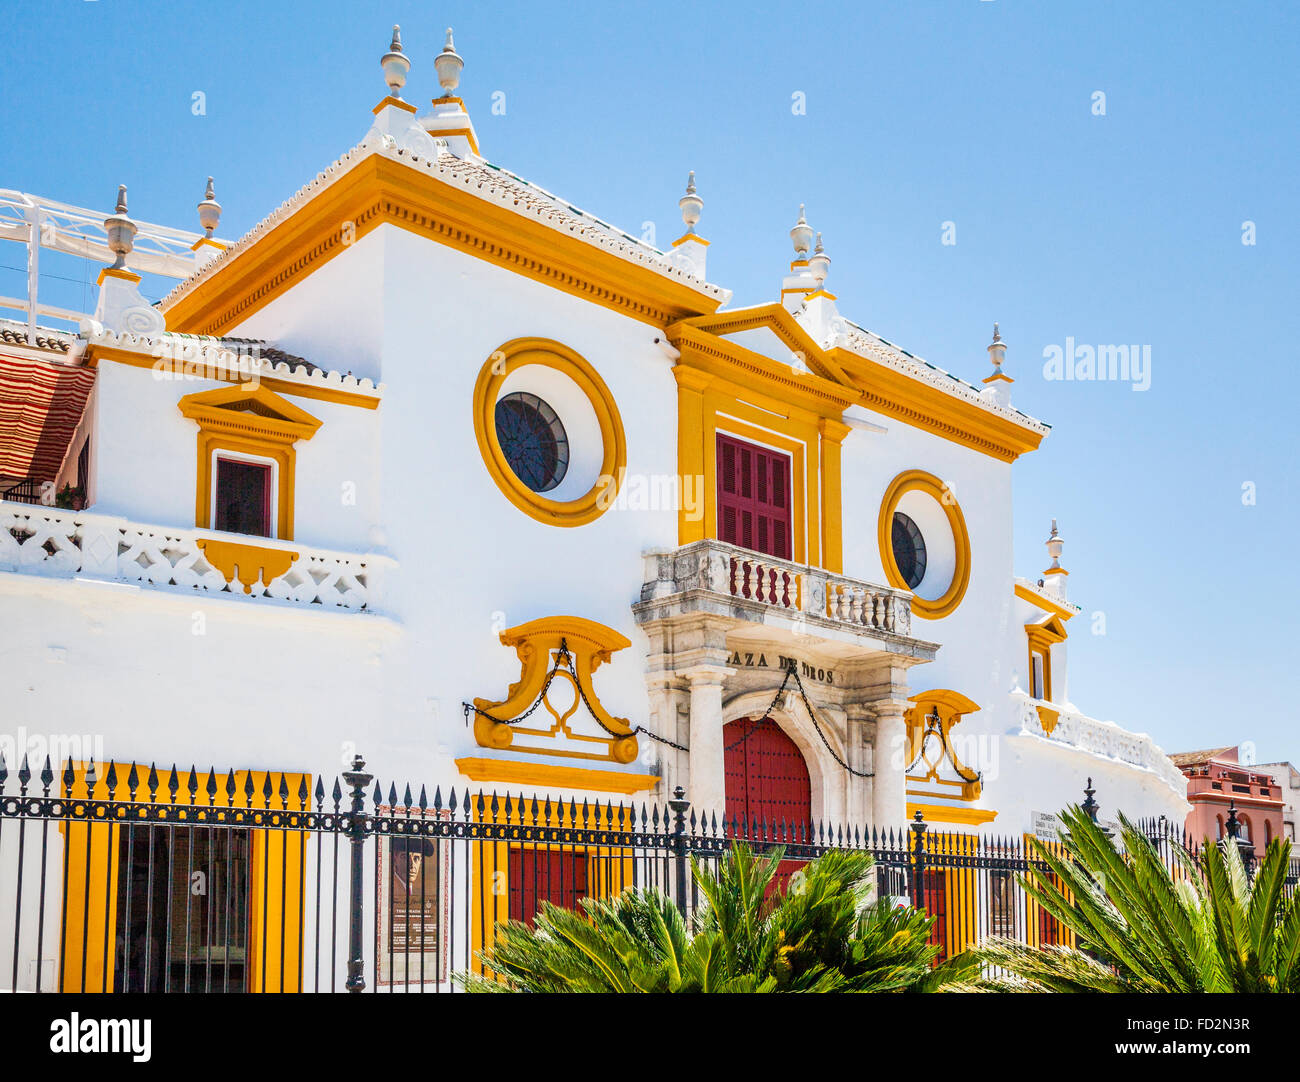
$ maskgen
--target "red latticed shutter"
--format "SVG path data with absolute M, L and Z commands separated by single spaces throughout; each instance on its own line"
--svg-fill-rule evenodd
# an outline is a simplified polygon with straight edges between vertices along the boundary
M 556 850 L 541 850 L 513 847 L 509 851 L 508 874 L 509 914 L 511 920 L 522 921 L 530 926 L 543 901 L 548 901 L 562 908 L 577 909 L 578 900 L 588 896 L 588 859 L 586 853 Z
M 791 474 L 789 456 L 721 434 L 717 436 L 719 540 L 781 559 L 791 559 Z

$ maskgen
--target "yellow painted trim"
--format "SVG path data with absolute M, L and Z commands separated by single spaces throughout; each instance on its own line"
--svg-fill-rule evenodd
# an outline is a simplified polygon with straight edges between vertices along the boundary
M 197 251 L 202 248 L 209 247 L 215 248 L 219 251 L 226 251 L 227 245 L 212 238 L 204 237 L 191 246 L 191 251 Z
M 124 823 L 67 819 L 58 823 L 68 875 L 68 892 L 61 923 L 47 927 L 46 943 L 63 953 L 63 992 L 81 992 L 84 972 L 85 992 L 113 991 L 115 977 L 118 877 Z M 246 931 L 244 976 L 248 992 L 301 992 L 302 975 L 300 967 L 304 909 L 305 835 L 299 830 L 260 829 L 250 824 L 247 828 L 252 842 L 249 867 L 250 923 Z M 201 828 L 206 809 L 231 806 L 226 790 L 227 776 L 218 772 L 216 790 L 209 804 L 207 771 L 196 771 L 193 779 L 197 803 L 189 804 L 190 771 L 177 770 L 177 804 L 196 811 L 179 813 L 174 825 Z M 131 763 L 113 762 L 118 784 L 110 793 L 107 781 L 110 763 L 97 763 L 93 792 L 86 785 L 87 763 L 73 762 L 72 804 L 88 799 L 128 801 Z M 289 794 L 287 808 L 280 808 L 278 790 L 269 808 L 289 818 L 312 809 L 298 804 L 300 787 L 311 792 L 312 774 L 283 773 Z M 235 771 L 234 807 L 245 807 L 245 786 L 251 774 L 255 810 L 263 806 L 266 771 Z M 148 805 L 147 768 L 138 766 L 137 803 Z M 159 771 L 158 801 L 170 801 L 169 771 Z M 61 771 L 54 792 L 61 800 L 65 795 Z M 56 980 L 60 960 L 54 959 Z
M 243 376 L 238 372 L 213 366 L 198 360 L 186 359 L 176 362 L 165 361 L 154 356 L 91 343 L 84 354 L 83 363 L 86 367 L 97 368 L 100 360 L 164 372 L 173 372 L 178 363 L 185 378 L 205 379 L 243 386 Z M 276 393 L 369 409 L 377 409 L 381 400 L 378 396 L 328 387 L 300 383 L 272 376 L 260 376 L 257 381 L 258 385 Z
M 283 540 L 293 540 L 296 441 L 310 439 L 322 423 L 316 418 L 262 386 L 242 384 L 185 395 L 177 403 L 184 416 L 198 424 L 197 445 L 195 526 L 202 529 L 211 529 L 212 467 L 213 452 L 227 450 L 272 459 L 278 466 L 277 514 L 276 519 L 277 536 Z M 253 404 L 277 416 L 267 416 L 238 407 Z
M 842 371 L 780 304 L 688 319 L 666 329 L 668 338 L 682 353 L 673 373 L 678 383 L 678 469 L 682 479 L 703 477 L 703 517 L 690 518 L 684 508 L 679 514 L 679 544 L 718 537 L 716 439 L 718 431 L 779 449 L 792 456 L 792 559 L 841 573 L 843 557 L 842 471 L 841 443 L 851 430 L 842 420 L 844 410 L 858 398 L 858 392 L 845 384 Z M 793 353 L 801 354 L 808 371 L 802 372 L 723 337 L 759 327 L 768 328 Z
M 821 288 L 819 288 L 808 294 L 807 300 L 809 300 L 820 297 L 823 297 L 832 301 L 837 300 L 837 296 L 828 292 Z
M 944 757 L 936 762 L 921 760 L 930 769 L 923 775 L 907 775 L 906 780 L 922 784 L 931 783 L 960 789 L 960 799 L 973 802 L 979 798 L 982 788 L 975 771 L 966 766 L 954 752 L 950 740 L 950 732 L 965 716 L 979 711 L 981 707 L 971 699 L 951 689 L 930 689 L 909 697 L 911 705 L 905 713 L 907 732 L 906 762 L 910 766 L 922 756 L 928 715 L 937 710 Z M 957 775 L 955 780 L 940 779 L 938 771 L 945 759 Z M 928 796 L 939 794 L 908 790 L 909 795 Z
M 693 242 L 708 247 L 711 242 L 696 234 L 688 233 L 672 242 L 672 246 L 675 247 L 687 242 Z
M 798 395 L 801 404 L 821 415 L 839 417 L 847 406 L 859 401 L 863 396 L 830 351 L 824 350 L 782 304 L 774 303 L 690 318 L 667 328 L 666 336 L 681 351 L 687 342 L 715 362 L 726 361 L 728 371 L 744 378 L 740 381 L 747 386 L 757 386 L 786 400 Z M 794 354 L 801 354 L 809 372 L 794 372 L 789 365 L 743 347 L 725 336 L 756 328 L 767 328 Z
M 348 247 L 382 224 L 389 224 L 657 327 L 718 308 L 722 297 L 707 296 L 690 285 L 474 195 L 467 186 L 450 184 L 412 165 L 369 154 L 340 179 L 262 235 L 256 242 L 211 270 L 200 284 L 163 306 L 170 331 L 221 336 Z
M 1069 573 L 1065 568 L 1049 568 L 1042 573 L 1045 575 L 1049 575 L 1053 576 L 1058 575 L 1068 575 Z
M 1073 610 L 1059 604 L 1017 583 L 1014 588 L 1015 595 L 1021 599 L 1029 602 L 1043 611 L 1058 616 L 1063 620 L 1068 620 L 1077 613 Z
M 488 357 L 478 375 L 473 398 L 473 423 L 478 446 L 490 476 L 507 499 L 527 515 L 544 524 L 563 527 L 577 527 L 598 519 L 613 504 L 626 469 L 627 454 L 626 439 L 618 408 L 611 392 L 592 365 L 569 347 L 549 339 L 517 338 L 502 345 Z M 584 392 L 597 418 L 604 446 L 600 474 L 587 493 L 571 501 L 555 501 L 531 490 L 514 474 L 502 450 L 496 432 L 495 409 L 502 383 L 517 369 L 533 364 L 556 370 L 571 379 Z
M 488 758 L 462 758 L 455 761 L 461 773 L 476 782 L 493 782 L 544 787 L 554 790 L 573 790 L 618 793 L 628 795 L 655 789 L 660 779 L 655 775 L 563 766 L 552 764 Z
M 108 267 L 102 268 L 97 278 L 97 285 L 102 286 L 105 279 L 110 277 L 127 281 L 138 285 L 142 280 L 141 276 L 127 270 L 121 270 Z
M 199 538 L 195 543 L 210 564 L 223 574 L 227 582 L 233 584 L 237 577 L 246 594 L 251 594 L 252 585 L 260 579 L 264 586 L 269 586 L 272 580 L 286 573 L 299 556 L 297 552 L 211 538 Z
M 961 509 L 950 489 L 937 477 L 922 470 L 910 470 L 899 474 L 891 483 L 882 501 L 878 524 L 878 541 L 881 561 L 889 584 L 899 590 L 911 590 L 898 568 L 892 550 L 892 521 L 902 497 L 911 491 L 920 491 L 937 500 L 945 513 L 953 536 L 955 548 L 955 565 L 952 580 L 942 596 L 930 601 L 913 594 L 911 605 L 912 613 L 925 619 L 938 619 L 951 614 L 960 605 L 969 584 L 971 569 L 971 552 L 969 535 Z
M 1000 381 L 1014 384 L 1015 380 L 1003 373 L 999 372 L 983 379 L 981 382 L 987 384 Z
M 1040 704 L 1035 707 L 1039 718 L 1040 724 L 1046 734 L 1050 736 L 1054 730 L 1059 719 L 1059 711 Z
M 935 804 L 909 802 L 906 807 L 907 818 L 911 819 L 919 810 L 927 822 L 942 822 L 970 826 L 976 826 L 995 821 L 998 811 L 990 809 L 953 807 Z
M 491 716 L 475 715 L 474 736 L 479 745 L 501 751 L 511 747 L 522 753 L 629 763 L 636 759 L 639 744 L 629 719 L 613 716 L 605 709 L 593 687 L 592 676 L 602 663 L 611 659 L 613 653 L 631 646 L 630 641 L 618 631 L 584 618 L 564 615 L 538 619 L 499 633 L 501 644 L 514 647 L 520 663 L 520 676 L 500 702 L 476 697 L 473 706 Z M 574 687 L 573 705 L 562 716 L 543 695 L 554 656 L 563 642 L 568 648 L 576 675 L 569 673 L 567 678 Z M 552 750 L 514 743 L 518 733 L 549 739 L 562 734 L 570 741 L 584 741 L 603 750 L 599 751 Z M 605 736 L 595 737 L 570 732 L 567 723 L 584 699 Z M 555 723 L 549 728 L 535 728 L 509 724 L 539 699 Z
M 418 107 L 399 98 L 389 95 L 384 98 L 373 108 L 372 113 L 376 115 L 388 107 L 392 106 L 411 114 L 416 114 L 418 111 Z
M 891 367 L 860 356 L 841 347 L 828 351 L 862 393 L 861 404 L 868 409 L 1003 461 L 1011 462 L 1021 454 L 1035 450 L 1041 443 L 1044 433 L 1027 429 L 971 401 L 953 396 L 938 388 Z
M 470 127 L 425 129 L 432 138 L 443 138 L 453 136 L 464 136 L 469 142 L 471 150 L 476 156 L 481 156 L 479 145 L 474 132 Z

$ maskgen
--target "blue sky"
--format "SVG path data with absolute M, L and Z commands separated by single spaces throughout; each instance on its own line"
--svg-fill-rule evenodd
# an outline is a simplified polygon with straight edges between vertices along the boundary
M 1073 599 L 1084 607 L 1070 635 L 1072 699 L 1088 713 L 1152 733 L 1168 751 L 1254 740 L 1260 761 L 1300 756 L 1282 705 L 1295 673 L 1298 588 L 1289 546 L 1300 531 L 1294 480 L 1300 163 L 1300 8 L 1287 4 L 1022 2 L 1011 0 L 775 6 L 659 2 L 645 5 L 275 2 L 167 5 L 133 0 L 9 1 L 0 17 L 9 49 L 1 73 L 0 185 L 105 210 L 125 182 L 135 217 L 192 228 L 206 175 L 216 175 L 224 236 L 237 237 L 364 134 L 383 89 L 378 63 L 396 21 L 415 65 L 405 97 L 424 106 L 437 88 L 432 59 L 449 24 L 467 64 L 461 89 L 488 157 L 634 233 L 653 221 L 661 244 L 679 233 L 676 203 L 689 168 L 698 172 L 712 279 L 735 291 L 734 305 L 775 300 L 790 256 L 787 232 L 802 201 L 834 261 L 828 282 L 846 316 L 967 379 L 983 377 L 991 322 L 1001 321 L 1016 405 L 1055 425 L 1043 448 L 1015 464 L 1017 571 L 1037 577 L 1050 518 L 1060 519 Z M 1075 343 L 1150 345 L 1152 386 L 1043 379 L 1044 349 Z M 50 299 L 81 305 L 82 284 L 50 279 Z M 0 268 L 0 293 L 21 293 L 22 277 Z M 492 92 L 505 92 L 505 116 L 491 114 Z M 1105 635 L 1090 634 L 1093 612 L 1105 613 Z M 955 224 L 956 244 L 941 244 L 945 221 Z M 1255 245 L 1242 244 L 1245 221 L 1255 222 Z M 1105 116 L 1094 115 L 1094 91 L 1105 93 Z M 194 92 L 205 95 L 205 115 L 193 115 Z M 806 95 L 806 114 L 791 110 L 795 92 Z

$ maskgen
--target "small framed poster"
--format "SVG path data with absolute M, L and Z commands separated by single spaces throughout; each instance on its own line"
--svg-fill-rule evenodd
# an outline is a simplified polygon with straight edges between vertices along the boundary
M 443 841 L 415 834 L 388 834 L 379 838 L 376 895 L 376 950 L 378 986 L 415 986 L 446 981 L 449 969 L 449 848 Z M 390 809 L 377 809 L 381 815 Z M 425 818 L 435 818 L 431 811 Z

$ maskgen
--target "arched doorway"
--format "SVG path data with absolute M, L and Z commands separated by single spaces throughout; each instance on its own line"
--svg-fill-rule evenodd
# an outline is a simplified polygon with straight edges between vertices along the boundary
M 802 754 L 795 742 L 772 719 L 739 718 L 723 727 L 726 819 L 729 831 L 733 822 L 746 824 L 742 834 L 748 833 L 755 822 L 773 834 L 784 824 L 798 836 L 799 829 L 807 830 L 812 822 L 810 774 Z

